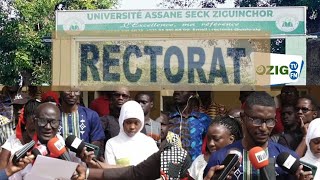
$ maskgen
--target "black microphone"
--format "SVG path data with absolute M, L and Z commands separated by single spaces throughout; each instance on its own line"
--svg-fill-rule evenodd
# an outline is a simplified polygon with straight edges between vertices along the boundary
M 87 143 L 83 141 L 79 138 L 73 135 L 69 135 L 66 139 L 65 144 L 66 142 L 66 145 L 70 150 L 74 152 L 78 155 L 80 155 L 85 146 L 87 149 L 87 151 L 94 151 L 96 157 L 97 156 L 99 155 L 99 147 L 95 145 Z M 92 159 L 95 161 L 97 161 L 97 159 L 95 158 Z
M 20 159 L 24 157 L 25 155 L 26 157 L 27 152 L 31 150 L 35 144 L 35 141 L 33 140 L 23 146 L 20 150 L 16 151 L 14 155 L 12 160 L 13 164 L 17 165 Z
M 290 154 L 286 152 L 281 152 L 277 157 L 276 161 L 279 166 L 284 170 L 290 173 L 291 174 L 295 174 L 299 167 L 301 163 L 300 162 L 300 161 Z
M 35 156 L 35 160 L 36 159 L 38 155 L 46 156 L 48 155 L 48 151 L 46 146 L 44 145 L 40 145 L 36 147 L 30 152 Z
M 85 146 L 85 143 L 79 138 L 73 135 L 69 135 L 66 139 L 65 141 L 66 145 L 70 150 L 74 152 L 78 155 L 80 155 L 82 151 Z

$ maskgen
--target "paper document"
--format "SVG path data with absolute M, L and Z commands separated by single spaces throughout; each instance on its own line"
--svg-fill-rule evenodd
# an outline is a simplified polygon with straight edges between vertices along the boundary
M 75 171 L 78 164 L 78 163 L 71 162 L 63 160 L 39 155 L 36 159 L 35 163 L 34 163 L 32 168 L 30 174 L 27 175 L 25 179 L 28 180 L 58 180 L 63 180 L 70 179 Z

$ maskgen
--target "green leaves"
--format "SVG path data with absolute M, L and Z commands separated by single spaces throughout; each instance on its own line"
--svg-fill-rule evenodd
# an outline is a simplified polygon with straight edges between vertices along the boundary
M 17 81 L 20 72 L 23 76 L 24 72 L 31 74 L 30 83 L 25 85 L 34 85 L 51 84 L 51 69 L 52 53 L 50 44 L 45 44 L 41 41 L 43 37 L 51 37 L 52 32 L 55 30 L 55 9 L 58 4 L 65 3 L 68 9 L 107 9 L 117 4 L 117 0 L 16 0 L 14 1 L 6 1 L 9 8 L 0 5 L 0 84 L 7 85 L 14 85 Z M 10 9 L 14 10 L 16 15 L 14 18 L 10 18 L 11 13 Z

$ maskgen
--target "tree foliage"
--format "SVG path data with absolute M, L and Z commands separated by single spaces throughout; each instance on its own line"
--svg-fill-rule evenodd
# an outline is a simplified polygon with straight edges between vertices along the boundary
M 235 7 L 266 7 L 287 6 L 307 6 L 307 17 L 306 21 L 307 25 L 307 33 L 315 33 L 320 31 L 320 19 L 318 15 L 320 11 L 320 1 L 318 0 L 235 0 Z M 285 40 L 283 39 L 272 39 L 271 42 L 271 52 L 278 53 L 285 53 Z
M 225 3 L 225 0 L 163 0 L 157 5 L 163 8 L 170 8 L 168 9 L 180 8 L 184 9 L 185 8 L 215 8 L 217 4 L 221 4 Z
M 308 33 L 312 33 L 319 32 L 320 30 L 320 19 L 318 15 L 320 11 L 320 1 L 318 0 L 235 0 L 235 7 L 266 7 L 287 6 L 306 6 L 308 7 L 307 12 L 307 31 Z
M 43 43 L 43 37 L 50 37 L 55 28 L 55 10 L 61 6 L 65 9 L 108 9 L 117 4 L 117 0 L 17 0 L 13 1 L 9 0 L 3 0 L 0 4 L 0 84 L 9 85 L 13 85 L 17 83 L 20 74 L 24 77 L 24 82 L 28 85 L 34 85 L 51 84 L 51 62 L 52 60 L 51 47 L 50 43 Z

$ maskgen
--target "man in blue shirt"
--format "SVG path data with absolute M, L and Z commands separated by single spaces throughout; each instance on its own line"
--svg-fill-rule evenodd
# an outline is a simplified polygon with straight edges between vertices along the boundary
M 58 129 L 58 133 L 66 139 L 69 135 L 74 135 L 88 143 L 96 145 L 101 148 L 100 150 L 104 148 L 104 143 L 105 136 L 100 120 L 99 115 L 94 111 L 88 108 L 81 106 L 77 104 L 80 95 L 80 91 L 63 91 L 60 95 L 61 100 L 60 105 L 61 103 L 61 123 Z M 102 157 L 102 151 L 100 151 L 101 155 Z
M 197 100 L 195 92 L 183 91 L 174 91 L 173 96 L 175 103 L 177 111 L 169 115 L 170 121 L 172 125 L 169 130 L 176 134 L 180 137 L 182 143 L 182 147 L 188 152 L 193 160 L 201 154 L 201 148 L 204 135 L 205 136 L 208 127 L 212 119 L 207 115 L 203 113 L 198 112 L 199 104 L 198 100 Z
M 258 179 L 259 175 L 259 170 L 253 168 L 251 163 L 248 157 L 248 151 L 252 148 L 258 146 L 262 147 L 266 152 L 270 158 L 275 158 L 282 152 L 288 152 L 298 159 L 298 156 L 295 152 L 279 144 L 272 142 L 269 137 L 276 123 L 275 114 L 276 116 L 276 110 L 275 103 L 273 99 L 270 95 L 265 92 L 255 92 L 251 94 L 246 100 L 243 107 L 244 111 L 240 113 L 242 122 L 244 138 L 214 153 L 210 158 L 207 166 L 204 171 L 204 177 L 210 168 L 211 167 L 222 163 L 222 162 L 229 152 L 231 150 L 236 150 L 243 154 L 242 156 L 239 168 L 235 170 L 234 174 L 232 177 L 233 180 L 251 180 Z M 277 180 L 290 179 L 295 179 L 295 177 L 288 174 L 284 171 L 276 164 L 275 166 L 276 172 L 275 172 Z

